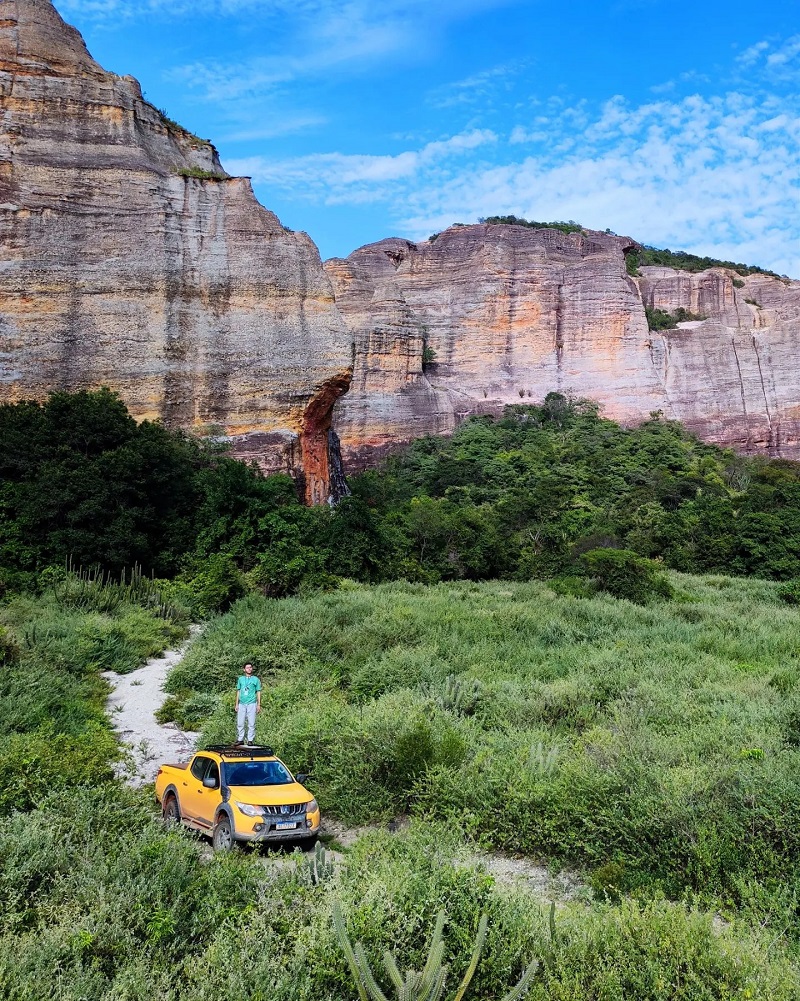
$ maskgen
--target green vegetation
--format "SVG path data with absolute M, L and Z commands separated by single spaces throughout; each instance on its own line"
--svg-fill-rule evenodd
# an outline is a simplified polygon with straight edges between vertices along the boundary
M 747 265 L 693 254 L 683 251 L 674 251 L 645 246 L 640 249 L 628 251 L 626 255 L 626 266 L 629 274 L 638 275 L 640 266 L 660 266 L 692 272 L 699 272 L 711 268 L 724 268 L 735 272 L 741 276 L 760 274 L 779 277 L 776 273 L 754 265 Z
M 511 406 L 500 420 L 484 416 L 467 421 L 450 437 L 422 438 L 382 468 L 351 478 L 352 495 L 334 508 L 305 509 L 288 477 L 269 477 L 224 455 L 216 444 L 199 442 L 150 423 L 135 424 L 115 395 L 101 393 L 55 394 L 47 403 L 0 406 L 0 594 L 36 583 L 37 575 L 51 565 L 99 566 L 118 575 L 127 567 L 141 565 L 143 574 L 172 579 L 157 586 L 165 598 L 204 618 L 250 592 L 272 597 L 338 587 L 346 579 L 370 583 L 398 579 L 430 583 L 446 580 L 565 578 L 564 586 L 588 595 L 605 585 L 583 555 L 597 549 L 628 550 L 635 557 L 685 572 L 716 572 L 800 581 L 800 466 L 787 461 L 745 458 L 697 441 L 657 414 L 637 428 L 625 429 L 598 416 L 596 405 L 551 393 L 540 406 Z M 654 580 L 655 571 L 640 561 L 631 573 Z M 648 599 L 658 597 L 659 587 L 647 584 Z
M 708 317 L 692 313 L 683 307 L 679 307 L 673 313 L 657 308 L 644 307 L 649 329 L 653 331 L 668 329 L 677 329 L 678 323 L 689 321 L 702 321 Z
M 528 220 L 511 215 L 493 216 L 478 219 L 480 223 L 495 225 L 509 225 L 520 226 L 537 229 L 554 229 L 564 233 L 582 232 L 584 227 L 573 220 L 566 221 L 538 222 Z
M 222 181 L 227 180 L 229 176 L 224 173 L 212 171 L 195 166 L 190 167 L 185 167 L 177 169 L 176 173 L 185 178 L 194 178 L 203 180 Z
M 175 120 L 169 116 L 167 112 L 163 109 L 155 108 L 160 116 L 165 126 L 171 131 L 176 132 L 197 143 L 197 144 L 209 146 L 211 145 L 210 141 L 202 139 L 191 132 Z
M 52 984 L 58 1001 L 106 1001 L 110 998 L 210 1001 L 224 997 L 277 1001 L 356 1001 L 358 995 L 332 925 L 333 904 L 340 900 L 350 937 L 360 940 L 373 966 L 390 946 L 401 968 L 423 966 L 430 929 L 440 908 L 448 911 L 444 959 L 456 984 L 465 976 L 480 913 L 490 920 L 485 948 L 468 997 L 497 998 L 514 985 L 532 956 L 540 961 L 527 997 L 537 1001 L 624 997 L 630 1001 L 687 1001 L 747 998 L 751 1001 L 795 1001 L 798 970 L 771 933 L 737 923 L 722 931 L 715 930 L 711 917 L 694 908 L 657 901 L 559 907 L 553 937 L 547 908 L 523 890 L 505 889 L 470 861 L 456 837 L 443 826 L 415 825 L 401 835 L 373 834 L 352 849 L 334 879 L 312 886 L 303 876 L 303 862 L 264 866 L 251 852 L 203 859 L 196 840 L 157 824 L 142 798 L 120 789 L 52 796 L 33 815 L 15 815 L 0 832 L 0 993 L 9 1001 L 26 1001 L 41 996 L 41 984 Z
M 540 407 L 510 407 L 503 418 L 470 420 L 451 438 L 424 439 L 380 470 L 352 479 L 353 495 L 334 509 L 304 509 L 287 477 L 265 477 L 207 445 L 130 418 L 113 394 L 100 392 L 0 408 L 0 991 L 10 1001 L 34 1001 L 44 985 L 62 1001 L 251 997 L 265 1001 L 354 1001 L 361 994 L 340 943 L 344 931 L 386 995 L 402 970 L 424 970 L 435 927 L 432 967 L 461 984 L 485 932 L 468 997 L 510 997 L 530 964 L 528 999 L 625 998 L 629 1001 L 796 1001 L 800 967 L 800 556 L 800 482 L 795 464 L 745 459 L 700 443 L 657 415 L 632 431 L 601 419 L 592 405 L 551 394 Z M 210 858 L 194 838 L 158 823 L 150 795 L 125 789 L 113 773 L 125 763 L 105 715 L 103 669 L 128 670 L 185 635 L 188 618 L 227 610 L 212 621 L 170 678 L 160 718 L 203 729 L 206 741 L 232 739 L 232 681 L 246 659 L 256 664 L 265 683 L 258 735 L 276 745 L 294 769 L 309 771 L 326 815 L 361 824 L 411 816 L 407 829 L 369 832 L 334 866 L 324 853 L 270 862 L 249 851 Z M 579 899 L 550 908 L 527 889 L 497 883 L 474 854 L 496 849 L 577 871 L 584 881 Z M 731 571 L 751 578 L 681 576 L 668 568 Z
M 409 970 L 404 977 L 400 972 L 393 954 L 387 948 L 382 957 L 384 968 L 391 982 L 398 1001 L 440 1001 L 443 997 L 447 980 L 448 968 L 444 961 L 445 946 L 443 932 L 446 916 L 444 911 L 440 910 L 424 966 L 420 971 Z M 351 944 L 339 904 L 334 902 L 333 918 L 338 940 L 346 957 L 361 1001 L 387 1001 L 386 996 L 379 986 L 362 943 Z M 485 913 L 480 919 L 470 962 L 452 1001 L 461 1001 L 472 981 L 485 944 L 488 921 Z M 539 961 L 533 960 L 528 966 L 518 984 L 504 997 L 502 1001 L 515 1001 L 527 995 Z
M 186 633 L 186 621 L 179 610 L 158 596 L 152 583 L 145 588 L 140 582 L 115 583 L 66 572 L 46 572 L 39 580 L 40 593 L 15 596 L 0 606 L 0 790 L 0 814 L 33 808 L 47 792 L 77 785 L 103 783 L 113 778 L 112 766 L 121 756 L 104 711 L 107 688 L 99 673 L 105 670 L 130 671 Z
M 349 824 L 383 821 L 402 813 L 440 820 L 493 848 L 586 868 L 598 893 L 692 894 L 714 908 L 748 907 L 770 923 L 787 921 L 800 936 L 793 900 L 800 890 L 800 615 L 769 582 L 673 576 L 674 599 L 645 607 L 606 596 L 577 598 L 538 583 L 385 584 L 274 602 L 251 596 L 212 624 L 168 679 L 168 691 L 213 694 L 203 738 L 215 744 L 233 738 L 232 681 L 245 658 L 257 665 L 266 684 L 257 732 L 298 768 L 312 773 L 319 800 Z

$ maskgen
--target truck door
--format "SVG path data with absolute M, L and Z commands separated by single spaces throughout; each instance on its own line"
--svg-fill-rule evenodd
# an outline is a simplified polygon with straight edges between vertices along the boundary
M 208 828 L 212 825 L 215 810 L 221 799 L 219 784 L 219 769 L 215 760 L 199 753 L 194 759 L 179 794 L 182 815 Z M 204 780 L 209 777 L 216 779 L 216 788 L 210 788 L 203 785 Z

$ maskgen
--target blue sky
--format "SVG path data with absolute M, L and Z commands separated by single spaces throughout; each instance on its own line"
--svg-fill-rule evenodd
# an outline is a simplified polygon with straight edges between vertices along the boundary
M 511 213 L 537 220 L 574 219 L 591 228 L 610 229 L 650 244 L 756 263 L 800 278 L 800 4 L 795 0 L 594 0 L 338 0 L 55 0 L 62 15 L 81 30 L 93 55 L 108 69 L 137 76 L 149 100 L 196 133 L 214 141 L 229 172 L 251 175 L 260 200 L 293 229 L 306 229 L 326 256 L 343 256 L 362 244 L 393 235 L 420 240 L 454 222 L 475 222 L 480 216 Z

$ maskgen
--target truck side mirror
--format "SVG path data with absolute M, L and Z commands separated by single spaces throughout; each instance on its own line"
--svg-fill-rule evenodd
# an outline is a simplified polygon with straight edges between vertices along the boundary
M 295 778 L 298 783 L 303 784 L 309 779 L 309 775 L 305 773 L 298 773 Z
M 204 788 L 212 789 L 216 789 L 218 787 L 218 783 L 217 779 L 212 776 L 208 776 L 203 779 L 203 784 Z

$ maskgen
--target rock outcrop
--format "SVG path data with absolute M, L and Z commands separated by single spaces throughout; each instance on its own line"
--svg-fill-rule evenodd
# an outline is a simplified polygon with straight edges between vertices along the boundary
M 316 247 L 305 234 L 288 232 L 255 198 L 248 179 L 230 177 L 222 170 L 214 146 L 182 130 L 144 100 L 137 80 L 105 72 L 90 56 L 79 33 L 64 23 L 49 0 L 0 0 L 0 398 L 5 401 L 44 397 L 51 390 L 109 386 L 118 391 L 136 418 L 156 418 L 183 429 L 208 428 L 233 440 L 236 451 L 271 470 L 284 469 L 303 478 L 308 501 L 323 501 L 329 493 L 328 445 L 333 403 L 349 384 L 353 341 L 338 311 Z
M 392 238 L 357 250 L 346 259 L 325 262 L 340 307 L 354 335 L 356 356 L 351 392 L 336 405 L 335 422 L 350 466 L 363 466 L 399 442 L 451 429 L 468 414 L 499 413 L 507 403 L 538 402 L 551 390 L 598 400 L 607 416 L 625 423 L 637 422 L 658 409 L 706 439 L 746 451 L 800 458 L 800 283 L 718 269 L 695 274 L 664 268 L 643 268 L 639 278 L 626 273 L 625 254 L 637 246 L 633 241 L 603 233 L 572 233 L 515 226 L 483 225 L 455 227 L 422 244 Z M 676 330 L 649 331 L 645 305 L 673 312 L 680 307 L 707 320 L 682 323 Z

